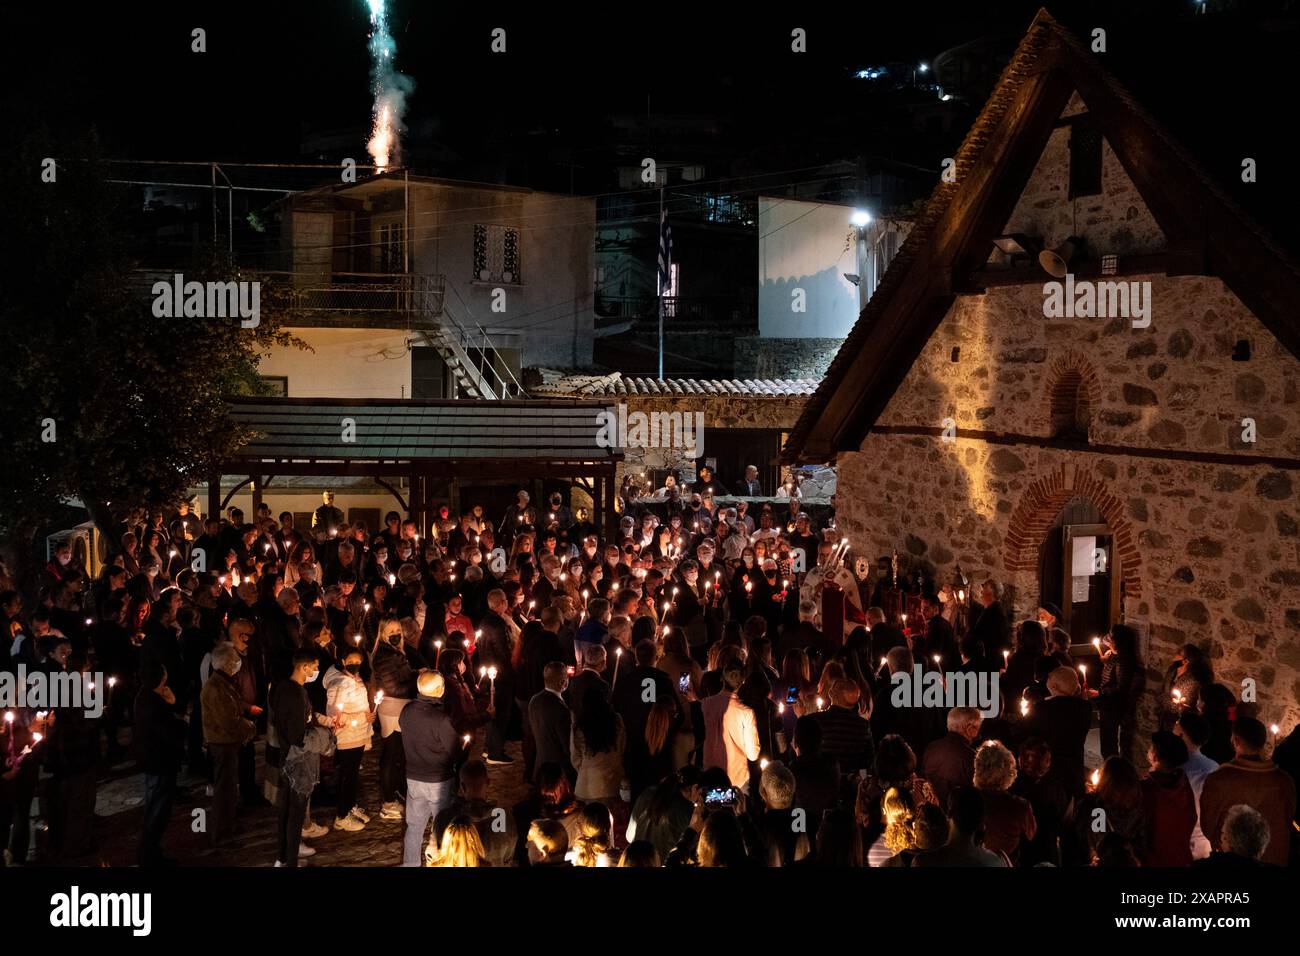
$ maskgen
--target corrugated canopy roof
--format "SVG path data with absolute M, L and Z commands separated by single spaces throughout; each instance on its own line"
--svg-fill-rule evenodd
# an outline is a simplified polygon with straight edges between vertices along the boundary
M 617 449 L 598 446 L 597 414 L 608 406 L 598 402 L 515 402 L 342 399 L 243 398 L 230 400 L 233 421 L 253 434 L 230 466 L 261 463 L 261 471 L 280 474 L 321 473 L 333 463 L 356 463 L 360 468 L 338 468 L 327 473 L 357 473 L 373 465 L 464 466 L 467 475 L 490 464 L 513 468 L 522 466 L 570 463 L 609 467 L 621 456 Z M 345 423 L 349 419 L 355 424 L 354 441 L 344 441 Z M 308 473 L 294 466 L 313 466 Z

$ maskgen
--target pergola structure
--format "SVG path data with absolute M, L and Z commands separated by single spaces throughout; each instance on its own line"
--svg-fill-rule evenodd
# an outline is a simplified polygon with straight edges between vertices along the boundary
M 276 476 L 366 476 L 390 492 L 426 534 L 430 525 L 433 480 L 449 480 L 454 490 L 461 479 L 511 479 L 521 482 L 543 478 L 572 479 L 592 494 L 594 522 L 608 530 L 615 523 L 615 471 L 622 451 L 597 444 L 599 412 L 610 410 L 606 402 L 545 401 L 488 401 L 301 398 L 231 398 L 230 416 L 253 435 L 209 482 L 208 514 L 220 514 L 229 498 L 241 487 L 251 483 L 255 509 L 260 504 L 262 489 Z M 249 476 L 222 500 L 222 474 Z M 408 497 L 384 479 L 408 478 Z

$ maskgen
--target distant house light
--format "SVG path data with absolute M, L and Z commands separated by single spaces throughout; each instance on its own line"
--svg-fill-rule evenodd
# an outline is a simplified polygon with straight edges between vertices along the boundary
M 918 67 L 918 71 L 921 73 L 927 73 L 929 68 L 927 64 L 921 63 Z

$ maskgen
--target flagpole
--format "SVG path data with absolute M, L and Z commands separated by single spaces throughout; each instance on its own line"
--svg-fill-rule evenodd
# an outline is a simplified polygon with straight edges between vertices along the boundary
M 658 351 L 658 377 L 661 382 L 664 378 L 664 322 L 663 299 L 664 290 L 661 274 L 657 267 L 656 272 L 657 282 L 659 286 L 657 300 L 659 344 Z M 666 255 L 667 250 L 662 248 L 663 238 L 664 190 L 661 185 L 659 200 L 658 243 L 657 254 L 662 253 Z

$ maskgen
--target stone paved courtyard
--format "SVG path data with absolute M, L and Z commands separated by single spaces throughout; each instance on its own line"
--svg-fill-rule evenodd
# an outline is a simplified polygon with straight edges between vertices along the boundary
M 206 780 L 182 774 L 178 786 L 183 795 L 177 799 L 164 843 L 164 852 L 180 866 L 270 866 L 275 859 L 277 814 L 274 806 L 239 808 L 236 840 L 230 845 L 211 851 L 205 834 L 194 832 L 195 809 L 210 807 L 210 798 L 205 795 Z M 311 816 L 316 822 L 331 828 L 326 836 L 308 841 L 318 852 L 306 863 L 327 866 L 393 866 L 400 865 L 404 822 L 379 820 L 378 749 L 366 753 L 361 768 L 361 801 L 373 820 L 360 832 L 333 831 L 332 780 L 327 777 L 312 799 Z M 134 866 L 143 802 L 143 778 L 130 764 L 114 767 L 109 778 L 101 778 L 97 794 L 95 832 L 97 851 L 91 856 L 69 861 L 70 865 L 103 866 Z M 509 767 L 489 766 L 489 799 L 508 810 L 528 795 L 522 779 L 520 745 L 512 742 L 507 749 L 517 762 Z M 33 844 L 43 843 L 43 834 L 34 825 Z M 262 779 L 260 741 L 258 779 Z

